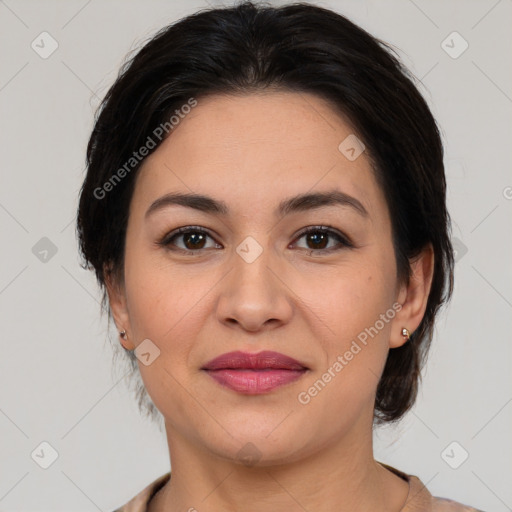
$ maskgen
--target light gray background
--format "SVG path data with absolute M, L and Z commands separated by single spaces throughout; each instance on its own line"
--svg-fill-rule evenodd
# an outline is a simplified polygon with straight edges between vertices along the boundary
M 0 82 L 1 154 L 0 223 L 2 238 L 0 278 L 1 337 L 0 382 L 0 511 L 112 511 L 169 469 L 167 444 L 156 426 L 141 418 L 120 372 L 111 373 L 112 350 L 107 340 L 106 319 L 99 316 L 99 292 L 92 274 L 79 268 L 74 226 L 78 190 L 83 177 L 86 140 L 92 127 L 93 113 L 126 56 L 162 26 L 209 5 L 201 1 L 26 1 L 0 0 Z M 334 1 L 312 2 L 338 11 L 397 48 L 404 61 L 425 86 L 421 88 L 444 132 L 449 205 L 458 252 L 455 295 L 450 306 L 440 317 L 420 396 L 414 409 L 399 426 L 376 432 L 376 458 L 420 477 L 434 495 L 446 496 L 492 512 L 512 510 L 511 370 L 512 292 L 512 179 L 511 170 L 512 72 L 510 63 L 512 0 L 468 1 Z M 43 440 L 51 444 L 60 456 L 48 469 L 42 469 L 30 456 Z M 467 50 L 454 60 L 440 44 L 455 30 L 470 44 Z M 58 43 L 58 49 L 45 60 L 30 46 L 46 30 Z M 443 458 L 459 462 L 462 448 L 444 450 L 455 440 L 470 456 L 458 469 L 452 469 Z M 38 253 L 37 243 L 45 236 L 56 246 L 56 255 Z M 460 50 L 461 40 L 446 43 Z

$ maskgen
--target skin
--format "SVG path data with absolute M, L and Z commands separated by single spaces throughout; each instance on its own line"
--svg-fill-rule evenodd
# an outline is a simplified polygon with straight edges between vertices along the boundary
M 200 512 L 246 510 L 331 511 L 400 510 L 406 500 L 409 485 L 373 459 L 372 422 L 376 388 L 389 350 L 406 342 L 401 332 L 403 326 L 414 332 L 424 315 L 433 272 L 433 252 L 428 246 L 413 263 L 410 284 L 398 283 L 387 202 L 376 182 L 366 152 L 351 162 L 338 149 L 340 142 L 355 131 L 325 101 L 315 95 L 286 92 L 269 92 L 242 96 L 215 96 L 201 100 L 144 163 L 137 178 L 127 228 L 124 280 L 107 280 L 110 305 L 117 327 L 128 331 L 124 346 L 133 351 L 145 338 L 157 345 L 161 353 L 150 365 L 138 364 L 148 394 L 164 416 L 173 478 L 150 502 L 150 512 L 196 509 Z M 295 358 L 310 369 L 301 379 L 262 395 L 247 396 L 221 386 L 200 369 L 209 360 L 232 349 L 253 352 L 271 349 Z M 306 406 L 296 399 L 319 379 L 362 331 L 375 323 L 396 302 L 403 307 Z M 273 212 L 280 201 L 301 193 L 319 192 L 336 189 L 360 200 L 368 214 L 365 218 L 352 207 L 335 205 L 278 216 Z M 216 215 L 173 204 L 144 217 L 152 202 L 169 192 L 200 193 L 225 202 L 229 209 L 228 215 Z M 200 226 L 211 233 L 198 248 L 186 235 L 177 236 L 167 248 L 157 244 L 166 235 L 183 226 Z M 328 225 L 348 237 L 354 247 L 343 246 L 332 234 L 326 244 L 300 233 L 304 227 Z M 261 255 L 249 264 L 235 250 L 248 235 L 262 247 Z M 238 452 L 248 443 L 255 445 L 258 461 L 244 466 Z

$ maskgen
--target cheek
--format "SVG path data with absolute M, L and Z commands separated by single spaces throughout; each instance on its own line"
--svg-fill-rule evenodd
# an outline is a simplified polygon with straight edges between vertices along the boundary
M 317 368 L 309 383 L 318 382 L 317 390 L 330 389 L 324 396 L 326 400 L 329 396 L 336 397 L 337 403 L 354 404 L 372 399 L 387 356 L 392 322 L 394 316 L 392 286 L 385 268 L 373 264 L 351 269 L 323 284 L 310 298 L 310 303 L 314 305 L 318 328 L 317 332 L 328 333 L 316 340 L 322 344 L 325 354 L 324 365 Z
M 187 418 L 190 413 L 191 401 L 187 389 L 190 389 L 189 360 L 194 341 L 198 339 L 202 323 L 200 317 L 205 291 L 211 287 L 176 271 L 168 264 L 162 265 L 162 258 L 156 259 L 146 252 L 132 250 L 125 262 L 126 288 L 131 327 L 136 346 L 148 338 L 155 344 L 159 352 L 149 365 L 138 362 L 139 371 L 145 387 L 151 399 L 160 411 L 164 413 L 167 420 L 173 422 L 177 418 Z
M 137 338 L 146 337 L 153 337 L 157 340 L 165 340 L 175 330 L 187 324 L 186 317 L 193 313 L 193 306 L 205 292 L 204 284 L 200 287 L 198 282 L 180 270 L 179 272 L 163 258 L 160 250 L 150 251 L 141 247 L 137 248 L 135 243 L 127 248 L 125 265 L 126 287 L 129 315 Z
M 187 359 L 190 340 L 194 339 L 194 328 L 198 323 L 189 320 L 194 317 L 193 303 L 196 298 L 193 283 L 187 282 L 168 265 L 162 266 L 162 259 L 158 260 L 148 251 L 142 251 L 132 246 L 126 257 L 125 266 L 125 280 L 128 311 L 130 316 L 130 323 L 135 345 L 139 345 L 144 340 L 148 339 L 155 344 L 160 352 L 157 359 L 149 367 L 139 363 L 141 375 L 150 393 L 151 382 L 167 382 L 173 379 L 164 372 L 165 367 L 173 376 L 184 367 L 183 361 Z
M 357 265 L 351 265 L 323 275 L 317 274 L 314 280 L 310 278 L 297 290 L 297 294 L 307 298 L 308 307 L 312 309 L 318 319 L 318 323 L 323 324 L 332 339 L 339 340 L 342 349 L 343 342 L 355 338 L 358 334 L 371 326 L 392 306 L 393 296 L 393 287 L 388 278 L 390 274 L 384 266 L 380 267 L 375 264 L 361 262 Z M 388 323 L 384 327 L 379 324 L 379 331 L 388 332 L 389 328 Z M 336 348 L 339 344 L 334 342 Z

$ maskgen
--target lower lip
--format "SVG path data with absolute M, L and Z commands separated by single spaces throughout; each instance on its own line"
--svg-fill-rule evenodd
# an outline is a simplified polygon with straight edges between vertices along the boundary
M 300 378 L 306 371 L 306 369 L 302 370 L 267 369 L 263 370 L 235 369 L 223 369 L 221 370 L 206 370 L 207 373 L 215 380 L 222 385 L 240 393 L 254 395 L 266 393 L 276 388 L 290 383 Z

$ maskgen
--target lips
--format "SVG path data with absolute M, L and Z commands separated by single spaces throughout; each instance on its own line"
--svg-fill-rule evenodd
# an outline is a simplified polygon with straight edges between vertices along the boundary
M 295 370 L 308 369 L 295 359 L 273 351 L 265 351 L 255 354 L 238 351 L 234 351 L 221 355 L 207 363 L 202 369 L 208 370 L 235 369 L 259 370 L 270 369 Z
M 274 389 L 299 379 L 309 368 L 294 359 L 281 353 L 270 351 L 264 351 L 256 354 L 237 351 L 221 355 L 205 364 L 201 369 L 205 371 L 220 384 L 233 390 L 245 394 L 260 394 L 269 392 Z

